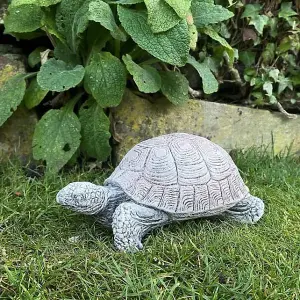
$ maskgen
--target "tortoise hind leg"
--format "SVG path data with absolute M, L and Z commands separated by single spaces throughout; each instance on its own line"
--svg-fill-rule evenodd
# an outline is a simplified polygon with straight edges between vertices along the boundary
M 263 216 L 264 212 L 264 202 L 260 199 L 256 197 L 250 195 L 250 196 L 241 201 L 233 207 L 223 213 L 226 216 L 242 223 L 254 224 L 255 223 Z
M 114 235 L 114 242 L 115 246 L 118 250 L 129 251 L 134 251 L 144 248 L 141 241 L 144 235 L 151 230 L 157 227 L 167 224 L 169 221 L 168 215 L 166 213 L 147 207 L 142 206 L 131 202 L 126 202 L 119 205 L 116 209 L 113 215 L 112 227 Z

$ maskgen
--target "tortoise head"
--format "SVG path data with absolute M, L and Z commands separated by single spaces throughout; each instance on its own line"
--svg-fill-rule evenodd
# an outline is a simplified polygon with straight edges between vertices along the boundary
M 90 215 L 99 213 L 107 206 L 109 192 L 107 188 L 93 184 L 89 182 L 74 182 L 69 184 L 65 187 L 59 191 L 56 197 L 57 202 L 63 206 L 77 212 Z

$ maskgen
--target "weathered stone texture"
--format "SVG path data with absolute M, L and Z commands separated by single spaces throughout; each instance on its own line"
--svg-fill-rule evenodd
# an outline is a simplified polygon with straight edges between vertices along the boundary
M 232 149 L 240 148 L 244 149 L 254 146 L 270 146 L 269 149 L 274 148 L 275 153 L 285 150 L 291 146 L 291 151 L 300 155 L 300 118 L 294 119 L 288 119 L 279 113 L 236 106 L 195 100 L 191 100 L 181 106 L 175 106 L 171 104 L 165 99 L 158 100 L 154 104 L 127 91 L 124 99 L 120 105 L 112 111 L 115 119 L 115 127 L 116 135 L 120 140 L 120 144 L 115 148 L 118 162 L 130 148 L 139 142 L 145 139 L 164 134 L 174 132 L 183 132 L 195 134 L 206 137 L 218 144 L 228 151 Z
M 28 161 L 31 157 L 31 150 L 32 138 L 35 126 L 37 122 L 37 117 L 34 111 L 29 111 L 21 105 L 7 121 L 0 128 L 0 162 L 4 161 L 15 156 L 19 157 L 24 162 Z M 16 74 L 25 72 L 25 67 L 22 55 L 12 54 L 7 54 L 1 55 L 0 53 L 0 87 L 7 79 Z

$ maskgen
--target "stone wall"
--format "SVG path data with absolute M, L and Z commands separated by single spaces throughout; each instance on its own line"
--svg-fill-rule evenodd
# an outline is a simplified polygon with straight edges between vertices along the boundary
M 275 153 L 287 150 L 291 145 L 291 151 L 300 155 L 300 118 L 294 119 L 288 119 L 280 113 L 237 106 L 196 100 L 190 100 L 185 105 L 179 106 L 175 106 L 171 104 L 165 99 L 158 100 L 154 104 L 127 91 L 123 101 L 118 107 L 113 110 L 113 114 L 115 121 L 115 136 L 120 142 L 117 146 L 116 153 L 118 162 L 130 148 L 142 140 L 156 136 L 173 132 L 183 132 L 195 134 L 206 137 L 220 145 L 228 151 L 232 149 L 268 146 L 270 151 L 273 149 Z

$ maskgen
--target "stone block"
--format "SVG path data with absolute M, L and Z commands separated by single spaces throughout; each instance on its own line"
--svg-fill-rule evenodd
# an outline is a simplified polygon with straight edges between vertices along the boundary
M 294 119 L 288 119 L 280 113 L 231 105 L 195 100 L 190 100 L 182 106 L 175 106 L 170 103 L 164 98 L 157 100 L 153 103 L 145 99 L 139 97 L 127 91 L 121 104 L 113 110 L 115 135 L 120 142 L 116 147 L 116 158 L 118 162 L 130 148 L 139 142 L 148 138 L 173 132 L 184 132 L 206 137 L 218 144 L 228 151 L 235 149 L 244 149 L 253 147 L 269 146 L 269 149 L 276 153 L 287 150 L 290 147 L 291 152 L 300 155 L 300 118 Z
M 32 152 L 31 148 L 34 129 L 38 119 L 36 114 L 33 110 L 29 111 L 24 106 L 20 105 L 10 118 L 0 127 L 0 163 L 10 158 L 17 157 L 25 163 L 31 159 Z M 0 56 L 0 87 L 7 79 L 16 74 L 25 72 L 25 67 L 23 57 L 17 54 L 4 54 Z

